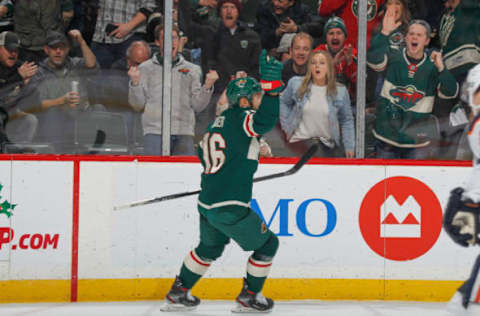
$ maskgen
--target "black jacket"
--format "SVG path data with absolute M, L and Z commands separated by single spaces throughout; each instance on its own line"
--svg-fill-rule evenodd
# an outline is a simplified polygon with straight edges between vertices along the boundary
M 213 69 L 217 71 L 219 75 L 219 79 L 215 84 L 215 92 L 222 92 L 232 77 L 239 71 L 244 71 L 250 76 L 259 79 L 259 58 L 261 51 L 261 46 L 260 39 L 257 33 L 247 27 L 243 23 L 239 23 L 235 32 L 233 35 L 221 22 L 218 29 L 213 35 L 212 42 L 207 45 L 206 50 L 202 50 L 208 57 L 208 69 Z
M 259 6 L 257 13 L 257 23 L 255 26 L 255 31 L 260 34 L 262 47 L 268 50 L 278 47 L 281 37 L 276 36 L 275 32 L 284 18 L 288 17 L 294 21 L 299 28 L 298 32 L 305 32 L 311 35 L 313 38 L 320 39 L 323 33 L 323 29 L 325 22 L 323 18 L 317 16 L 313 17 L 311 14 L 311 10 L 307 5 L 303 4 L 298 0 L 295 1 L 294 5 L 288 8 L 282 16 L 276 15 L 273 10 L 273 6 L 270 0 L 266 0 Z
M 22 65 L 18 62 L 12 67 L 7 67 L 0 63 L 0 107 L 4 109 L 8 112 L 16 106 L 18 101 L 22 95 L 22 90 L 24 87 L 23 79 L 18 72 L 18 68 Z

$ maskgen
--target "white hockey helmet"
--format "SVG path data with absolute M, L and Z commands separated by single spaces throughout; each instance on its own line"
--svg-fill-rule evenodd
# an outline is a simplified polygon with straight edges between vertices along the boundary
M 461 98 L 464 102 L 468 103 L 471 108 L 475 116 L 480 112 L 480 104 L 473 104 L 473 97 L 475 93 L 480 89 L 480 64 L 479 64 L 472 68 L 471 68 L 463 85 L 461 93 Z

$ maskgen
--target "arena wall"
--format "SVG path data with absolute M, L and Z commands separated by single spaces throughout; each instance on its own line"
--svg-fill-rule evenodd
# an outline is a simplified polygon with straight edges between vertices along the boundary
M 173 158 L 82 156 L 13 156 L 0 157 L 0 276 L 1 302 L 76 301 L 101 301 L 163 299 L 185 256 L 198 242 L 198 219 L 195 196 L 116 211 L 112 207 L 139 200 L 198 189 L 201 169 L 197 159 L 191 157 Z M 255 184 L 251 206 L 280 238 L 280 247 L 265 288 L 265 294 L 280 300 L 301 299 L 325 299 L 446 301 L 467 276 L 478 252 L 455 245 L 442 230 L 442 208 L 446 203 L 451 189 L 463 183 L 471 167 L 471 163 L 459 162 L 314 159 L 294 175 Z M 248 255 L 231 242 L 221 258 L 215 263 L 192 292 L 205 299 L 232 299 L 239 293 Z M 262 160 L 256 176 L 284 171 L 292 167 L 296 159 L 272 158 Z

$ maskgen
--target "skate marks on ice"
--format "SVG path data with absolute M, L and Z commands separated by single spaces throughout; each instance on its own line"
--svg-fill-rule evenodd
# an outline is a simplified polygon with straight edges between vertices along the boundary
M 120 302 L 84 303 L 70 303 L 14 304 L 0 304 L 0 316 L 120 316 L 230 316 L 241 315 L 232 313 L 231 309 L 235 307 L 235 301 L 203 301 L 195 311 L 175 312 L 161 312 L 160 308 L 164 305 L 163 301 Z M 401 302 L 381 301 L 277 301 L 272 312 L 265 315 L 280 316 L 397 316 L 443 316 L 445 311 L 446 303 Z

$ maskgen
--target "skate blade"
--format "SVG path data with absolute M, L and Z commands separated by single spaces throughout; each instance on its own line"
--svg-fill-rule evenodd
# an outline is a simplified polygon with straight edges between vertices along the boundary
M 246 307 L 242 305 L 237 303 L 237 305 L 230 311 L 233 313 L 254 313 L 259 314 L 257 313 L 264 314 L 272 312 L 272 309 L 267 310 L 263 311 L 248 307 Z
M 159 309 L 161 310 L 160 311 L 164 312 L 168 312 L 187 311 L 191 311 L 195 310 L 197 306 L 186 306 L 181 304 L 177 304 L 167 303 Z

